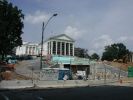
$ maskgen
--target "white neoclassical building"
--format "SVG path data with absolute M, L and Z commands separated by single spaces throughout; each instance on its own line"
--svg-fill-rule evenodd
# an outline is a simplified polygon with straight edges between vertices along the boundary
M 57 55 L 70 56 L 74 56 L 74 40 L 70 37 L 65 34 L 61 34 L 61 35 L 54 36 L 49 38 L 48 40 L 44 41 L 43 48 L 43 55 L 47 56 L 48 55 Z M 41 43 L 39 46 L 39 51 L 41 51 Z
M 18 46 L 16 49 L 16 55 L 20 55 L 18 56 L 23 55 L 30 55 L 34 56 L 38 55 L 38 44 L 37 43 L 23 42 L 23 45 L 22 46 Z

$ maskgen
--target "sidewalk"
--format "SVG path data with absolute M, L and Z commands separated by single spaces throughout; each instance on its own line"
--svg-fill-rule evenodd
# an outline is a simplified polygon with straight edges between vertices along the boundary
M 86 80 L 88 81 L 78 80 L 70 80 L 62 81 L 64 80 L 52 81 L 47 81 L 31 80 L 13 80 L 9 81 L 2 81 L 0 84 L 0 88 L 3 89 L 16 89 L 31 88 L 63 88 L 72 87 L 76 87 L 91 86 L 97 86 L 108 85 L 123 86 L 133 86 L 133 84 L 129 83 L 125 83 L 121 84 L 117 81 L 114 81 L 108 80 L 107 79 L 106 84 L 104 80 L 98 81 L 100 80 L 88 80 L 90 81 Z

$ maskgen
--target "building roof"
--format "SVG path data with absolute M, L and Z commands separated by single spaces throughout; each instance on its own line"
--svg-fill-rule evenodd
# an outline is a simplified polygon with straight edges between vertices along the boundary
M 72 42 L 76 41 L 67 35 L 65 34 L 61 34 L 59 35 L 58 35 L 51 37 L 45 41 L 45 42 L 49 40 L 63 40 L 64 42 L 64 40 Z
M 37 43 L 27 42 L 23 42 L 23 45 L 33 45 L 37 46 L 38 44 Z

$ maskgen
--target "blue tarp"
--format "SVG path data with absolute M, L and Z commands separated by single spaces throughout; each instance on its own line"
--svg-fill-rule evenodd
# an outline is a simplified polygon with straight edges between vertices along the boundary
M 71 79 L 71 75 L 70 70 L 59 70 L 59 73 L 58 80 L 63 80 L 64 76 L 67 75 L 68 76 L 68 80 Z

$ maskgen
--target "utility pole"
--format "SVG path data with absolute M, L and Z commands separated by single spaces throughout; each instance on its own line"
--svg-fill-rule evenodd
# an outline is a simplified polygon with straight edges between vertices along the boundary
M 40 64 L 40 71 L 42 68 L 42 59 L 43 47 L 43 41 L 44 33 L 43 35 L 44 31 L 44 23 L 43 21 L 42 28 L 42 36 L 41 47 L 41 51 Z
M 43 42 L 44 36 L 44 32 L 46 28 L 46 27 L 51 19 L 56 16 L 59 15 L 55 13 L 55 14 L 52 15 L 48 20 L 44 26 L 44 22 L 43 21 L 42 28 L 42 34 L 41 47 L 41 51 L 40 64 L 40 71 L 42 68 L 42 62 L 43 50 Z

